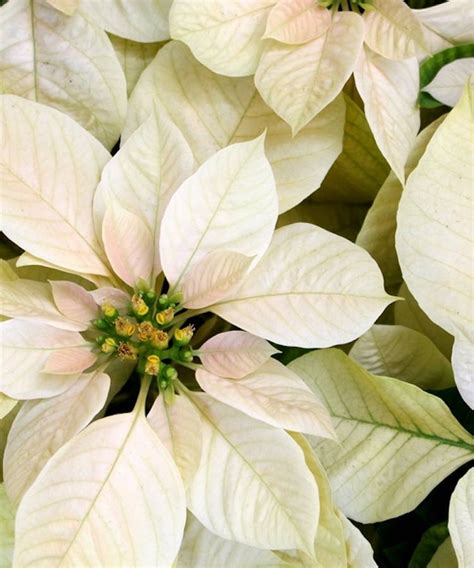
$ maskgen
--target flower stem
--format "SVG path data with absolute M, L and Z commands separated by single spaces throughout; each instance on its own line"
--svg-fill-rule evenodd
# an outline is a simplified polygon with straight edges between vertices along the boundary
M 145 373 L 142 377 L 140 389 L 137 399 L 135 404 L 134 411 L 141 411 L 145 409 L 145 404 L 148 392 L 152 379 L 151 375 Z

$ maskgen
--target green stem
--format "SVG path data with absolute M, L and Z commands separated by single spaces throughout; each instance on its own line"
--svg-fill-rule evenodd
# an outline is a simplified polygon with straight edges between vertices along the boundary
M 149 388 L 153 377 L 145 373 L 142 377 L 140 389 L 137 399 L 135 404 L 134 411 L 141 411 L 145 409 L 145 404 Z
M 192 363 L 181 362 L 180 360 L 179 365 L 188 368 L 192 370 L 197 370 L 202 368 L 204 367 L 200 364 Z
M 193 310 L 194 309 L 187 310 L 181 314 L 175 317 L 173 321 L 173 326 L 178 326 L 185 321 L 190 318 L 207 312 L 207 308 L 201 308 L 203 309 L 199 309 Z

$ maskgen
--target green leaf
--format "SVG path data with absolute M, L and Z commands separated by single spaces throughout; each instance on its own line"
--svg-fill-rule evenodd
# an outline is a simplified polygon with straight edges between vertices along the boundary
M 425 568 L 438 548 L 449 535 L 449 533 L 446 522 L 442 522 L 429 528 L 423 535 L 413 554 L 408 566 L 408 568 Z
M 329 476 L 336 503 L 349 518 L 365 523 L 383 520 L 400 515 L 415 508 L 436 485 L 458 467 L 474 458 L 474 437 L 461 427 L 444 403 L 437 397 L 427 393 L 415 386 L 395 379 L 371 375 L 339 350 L 331 349 L 307 354 L 289 365 L 325 402 L 333 418 L 340 446 L 329 441 L 314 443 Z
M 346 118 L 344 128 L 343 150 L 329 171 L 318 192 L 313 198 L 317 201 L 331 201 L 357 203 L 367 203 L 373 200 L 389 172 L 389 166 L 378 148 L 363 111 L 349 96 L 345 95 L 344 99 L 346 104 Z
M 422 89 L 431 82 L 440 70 L 441 68 L 455 60 L 474 56 L 474 44 L 465 44 L 449 48 L 446 49 L 435 54 L 424 61 L 420 68 L 420 89 Z
M 443 103 L 437 100 L 429 93 L 423 90 L 424 87 L 431 83 L 442 68 L 454 61 L 465 58 L 469 58 L 474 56 L 474 44 L 466 44 L 448 48 L 441 51 L 426 59 L 420 67 L 420 92 L 418 102 L 419 107 L 424 108 L 435 108 L 443 105 Z

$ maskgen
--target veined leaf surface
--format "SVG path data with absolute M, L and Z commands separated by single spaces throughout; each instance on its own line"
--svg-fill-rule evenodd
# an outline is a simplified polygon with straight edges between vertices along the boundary
M 103 146 L 69 117 L 49 107 L 11 95 L 3 95 L 0 99 L 2 111 L 1 135 L 0 188 L 2 200 L 2 227 L 7 236 L 28 252 L 63 269 L 107 276 L 109 272 L 105 264 L 106 260 L 95 235 L 92 217 L 92 199 L 103 167 L 110 157 Z
M 168 114 L 181 131 L 187 140 L 197 162 L 202 163 L 219 150 L 232 143 L 249 141 L 260 135 L 266 128 L 265 151 L 274 173 L 280 212 L 286 211 L 318 188 L 330 167 L 340 152 L 344 125 L 344 104 L 342 97 L 338 97 L 313 119 L 294 138 L 289 126 L 264 103 L 251 78 L 230 78 L 215 74 L 198 62 L 184 44 L 174 41 L 163 48 L 150 66 L 143 74 L 130 100 L 129 112 L 123 138 L 127 139 L 150 112 L 150 101 L 154 103 L 159 115 Z
M 132 412 L 111 416 L 95 422 L 70 441 L 53 456 L 22 499 L 17 515 L 16 528 L 16 544 L 13 566 L 17 567 L 47 562 L 52 568 L 63 565 L 136 566 L 171 566 L 178 552 L 185 521 L 185 496 L 180 476 L 172 459 L 147 422 L 140 407 Z
M 467 84 L 463 97 L 445 119 L 434 135 L 418 165 L 409 178 L 401 199 L 397 219 L 396 247 L 405 281 L 422 308 L 431 319 L 456 338 L 452 360 L 457 385 L 461 394 L 470 407 L 474 409 L 474 378 L 472 374 L 472 363 L 474 355 L 474 289 L 472 282 L 474 275 L 474 235 L 472 230 L 474 173 L 472 166 L 472 134 L 474 126 L 474 94 Z
M 104 405 L 110 385 L 110 378 L 100 371 L 82 375 L 67 391 L 58 396 L 46 399 L 26 401 L 22 406 L 10 430 L 4 457 L 4 472 L 5 486 L 9 497 L 16 506 L 44 466 L 55 452 L 88 424 Z
M 452 542 L 459 564 L 459 568 L 469 568 L 474 562 L 474 543 L 472 537 L 474 530 L 474 468 L 471 468 L 461 479 L 458 483 L 451 497 L 449 512 L 449 519 L 448 526 Z
M 272 170 L 265 156 L 263 135 L 257 139 L 225 148 L 209 159 L 189 178 L 183 183 L 170 200 L 162 220 L 160 239 L 160 254 L 163 270 L 172 287 L 178 287 L 188 270 L 209 253 L 218 250 L 226 250 L 239 253 L 250 257 L 262 255 L 270 242 L 277 216 L 277 197 Z
M 265 29 L 266 20 L 271 7 L 275 4 L 277 0 L 234 0 L 230 3 L 226 0 L 216 0 L 212 2 L 197 2 L 193 0 L 174 0 L 170 14 L 170 26 L 171 36 L 186 43 L 191 49 L 195 57 L 207 67 L 220 74 L 232 76 L 244 76 L 254 74 L 264 43 L 262 39 Z
M 306 223 L 296 223 L 278 229 L 266 254 L 237 289 L 228 297 L 210 308 L 216 314 L 247 331 L 280 344 L 304 347 L 325 347 L 348 342 L 365 332 L 387 305 L 395 299 L 384 293 L 382 277 L 376 264 L 365 251 L 346 240 L 317 227 Z M 315 322 L 311 326 L 303 322 Z
M 457 468 L 474 458 L 474 438 L 456 420 L 442 400 L 425 392 L 413 385 L 394 379 L 372 375 L 359 366 L 339 350 L 322 350 L 304 355 L 289 365 L 325 402 L 333 419 L 340 446 L 331 441 L 324 441 L 315 445 L 328 474 L 336 503 L 349 518 L 365 523 L 377 522 L 401 515 L 415 508 L 435 486 Z
M 0 43 L 0 74 L 3 92 L 21 96 L 53 107 L 69 115 L 102 142 L 108 149 L 112 148 L 119 137 L 125 118 L 127 101 L 125 77 L 106 33 L 93 23 L 78 10 L 71 16 L 62 13 L 51 6 L 44 0 L 11 0 L 0 10 L 0 26 L 3 31 Z
M 312 546 L 316 531 L 319 507 L 318 502 L 317 486 L 305 464 L 302 452 L 286 433 L 253 419 L 230 407 L 214 400 L 206 395 L 190 395 L 201 415 L 203 428 L 203 448 L 200 466 L 188 490 L 188 507 L 204 526 L 219 536 L 251 546 L 266 549 L 278 549 L 299 548 L 313 555 Z

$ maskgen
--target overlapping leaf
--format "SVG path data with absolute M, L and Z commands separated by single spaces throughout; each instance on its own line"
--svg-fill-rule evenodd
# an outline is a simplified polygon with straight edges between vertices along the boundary
M 124 75 L 111 44 L 105 32 L 94 24 L 78 10 L 71 16 L 61 13 L 43 0 L 11 0 L 0 10 L 0 26 L 3 31 L 0 43 L 0 74 L 3 92 L 21 96 L 53 107 L 68 114 L 100 140 L 109 150 L 118 139 L 126 114 L 126 85 Z
M 474 107 L 472 90 L 467 86 L 461 100 L 445 119 L 434 135 L 418 165 L 410 177 L 400 203 L 397 221 L 396 245 L 405 281 L 422 308 L 432 320 L 455 337 L 455 346 L 452 359 L 457 385 L 463 397 L 470 406 L 474 408 L 474 381 L 471 367 L 474 348 L 473 321 L 473 237 L 472 226 L 474 174 L 471 161 L 472 129 L 474 125 Z
M 202 163 L 217 151 L 232 143 L 248 141 L 258 136 L 266 129 L 265 148 L 267 157 L 273 169 L 280 203 L 280 212 L 287 210 L 319 187 L 328 170 L 340 152 L 344 120 L 344 103 L 339 96 L 293 138 L 289 125 L 282 120 L 263 102 L 251 78 L 230 78 L 215 74 L 198 62 L 185 45 L 179 42 L 172 42 L 161 50 L 151 65 L 143 74 L 130 100 L 127 122 L 122 139 L 126 139 L 149 114 L 154 103 L 160 115 L 167 113 L 184 135 L 190 146 L 197 162 Z
M 9 238 L 30 253 L 62 269 L 107 276 L 109 272 L 105 264 L 105 257 L 96 238 L 92 218 L 92 199 L 102 168 L 110 156 L 103 146 L 69 117 L 51 108 L 11 95 L 3 95 L 0 100 L 2 106 L 0 174 L 0 188 L 2 200 L 2 218 L 3 230 Z
M 4 473 L 5 485 L 9 498 L 17 505 L 44 466 L 55 452 L 88 424 L 104 405 L 110 385 L 110 379 L 104 373 L 95 372 L 83 375 L 65 393 L 52 398 L 28 401 L 23 404 L 10 430 L 4 457 Z
M 174 463 L 138 408 L 131 413 L 116 415 L 97 421 L 74 438 L 53 456 L 25 495 L 17 512 L 14 567 L 47 562 L 52 568 L 64 564 L 115 566 L 136 565 L 154 565 L 171 566 L 178 551 L 185 520 L 185 498 L 181 479 Z
M 433 488 L 459 466 L 474 458 L 474 439 L 456 420 L 442 401 L 413 385 L 394 379 L 371 375 L 337 349 L 309 353 L 289 364 L 325 402 L 332 416 L 341 447 L 330 441 L 318 443 L 316 447 L 328 474 L 336 503 L 349 518 L 366 523 L 379 521 L 400 515 L 415 508 Z
M 239 287 L 233 291 L 231 296 L 211 307 L 212 311 L 245 330 L 283 345 L 295 345 L 303 347 L 325 347 L 350 341 L 366 331 L 393 298 L 384 293 L 382 277 L 377 266 L 367 253 L 344 239 L 317 227 L 304 223 L 296 223 L 277 230 L 266 254 Z

